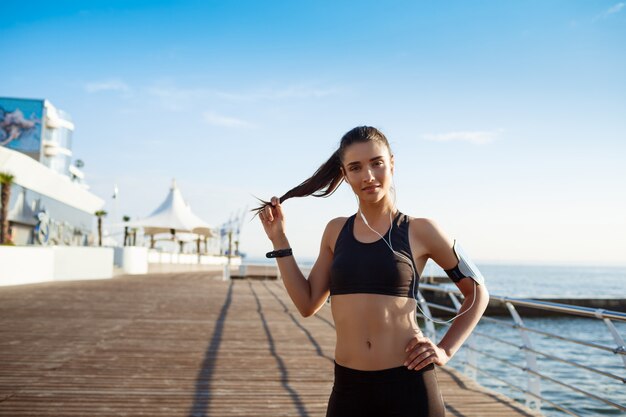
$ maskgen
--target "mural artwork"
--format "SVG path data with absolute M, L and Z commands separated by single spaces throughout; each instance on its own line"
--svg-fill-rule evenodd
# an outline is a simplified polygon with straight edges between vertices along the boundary
M 26 100 L 20 99 L 0 98 L 0 146 L 4 146 L 17 151 L 34 154 L 38 154 L 41 147 L 41 124 L 44 106 L 42 100 Z

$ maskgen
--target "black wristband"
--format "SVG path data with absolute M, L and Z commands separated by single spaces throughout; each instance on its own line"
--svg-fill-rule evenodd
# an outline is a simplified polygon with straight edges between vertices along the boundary
M 266 253 L 266 257 L 269 258 L 277 258 L 281 257 L 290 256 L 292 255 L 292 251 L 291 247 L 286 249 L 282 249 L 276 250 Z

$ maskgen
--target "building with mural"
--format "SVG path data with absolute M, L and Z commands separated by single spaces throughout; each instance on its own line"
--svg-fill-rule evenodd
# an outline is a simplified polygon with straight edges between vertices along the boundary
M 0 172 L 8 172 L 14 176 L 9 206 L 10 239 L 17 245 L 53 245 L 86 246 L 91 242 L 94 213 L 104 207 L 104 201 L 90 192 L 84 180 L 84 174 L 81 170 L 82 161 L 73 159 L 72 148 L 74 125 L 69 115 L 51 104 L 48 100 L 42 100 L 0 97 Z

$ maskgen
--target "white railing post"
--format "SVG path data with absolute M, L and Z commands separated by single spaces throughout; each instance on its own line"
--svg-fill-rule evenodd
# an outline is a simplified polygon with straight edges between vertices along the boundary
M 626 344 L 624 340 L 619 333 L 609 318 L 603 317 L 604 309 L 597 309 L 594 313 L 597 318 L 603 320 L 612 336 L 617 346 L 614 353 L 622 352 L 626 352 Z M 624 365 L 626 368 L 626 355 L 620 355 Z
M 541 393 L 540 382 L 540 378 L 533 373 L 527 372 L 527 391 L 532 395 L 526 394 L 525 400 L 528 407 L 532 409 L 541 410 L 541 401 L 538 399 Z M 532 344 L 526 331 L 520 327 L 524 327 L 523 321 L 513 305 L 508 300 L 505 304 L 511 315 L 514 321 L 519 327 L 518 329 L 525 348 L 532 348 Z M 536 355 L 528 350 L 525 350 L 526 364 L 528 370 L 535 372 L 539 371 L 537 366 Z

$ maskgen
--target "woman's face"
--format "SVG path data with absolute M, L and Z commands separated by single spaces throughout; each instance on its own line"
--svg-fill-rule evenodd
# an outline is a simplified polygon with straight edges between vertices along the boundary
M 359 199 L 364 202 L 378 202 L 386 196 L 392 183 L 393 167 L 393 158 L 390 154 L 388 148 L 383 144 L 376 141 L 368 141 L 360 143 L 354 143 L 348 146 L 344 151 L 342 164 L 346 179 Z

